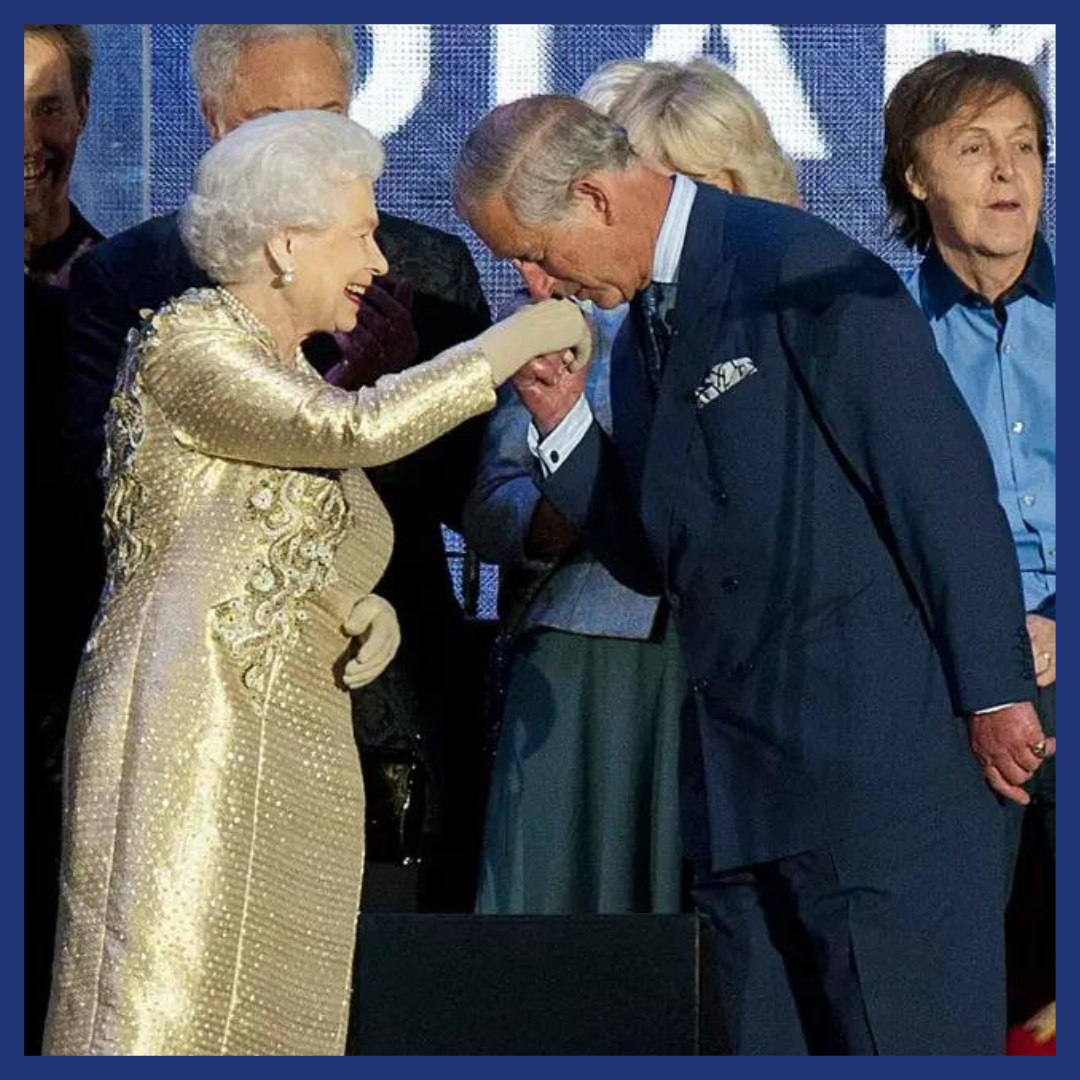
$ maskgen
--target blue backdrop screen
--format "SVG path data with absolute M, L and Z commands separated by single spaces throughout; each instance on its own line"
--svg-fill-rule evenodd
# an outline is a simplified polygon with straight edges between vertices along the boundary
M 489 300 L 496 309 L 515 281 L 512 269 L 491 259 L 453 214 L 449 196 L 449 168 L 469 128 L 494 104 L 539 91 L 576 93 L 587 76 L 604 62 L 628 56 L 682 60 L 704 53 L 720 61 L 755 94 L 769 116 L 780 143 L 797 161 L 804 202 L 810 208 L 903 270 L 912 264 L 911 254 L 888 238 L 878 176 L 882 144 L 881 114 L 886 95 L 903 72 L 946 48 L 970 48 L 1001 53 L 1034 65 L 1053 111 L 1057 39 L 1053 25 L 683 24 L 649 25 L 371 25 L 355 26 L 361 80 L 350 112 L 385 141 L 388 162 L 376 194 L 381 208 L 462 235 L 472 247 Z M 75 200 L 107 235 L 178 207 L 186 196 L 196 162 L 208 144 L 190 82 L 187 59 L 193 24 L 113 25 L 90 25 L 95 57 L 91 123 L 81 145 L 73 183 Z M 1047 179 L 1044 231 L 1054 239 L 1056 173 L 1052 140 Z M 485 609 L 490 610 L 490 589 L 485 588 Z
M 1035 66 L 1052 105 L 1055 85 L 1056 35 L 1052 25 L 670 24 L 664 25 L 369 25 L 355 27 L 362 77 L 352 115 L 384 139 L 389 155 L 377 195 L 382 208 L 461 234 L 472 244 L 490 300 L 498 303 L 512 280 L 510 268 L 494 265 L 452 213 L 448 185 L 449 166 L 471 126 L 494 104 L 540 90 L 575 93 L 587 76 L 605 61 L 630 56 L 683 59 L 702 53 L 714 56 L 749 87 L 765 108 L 782 145 L 797 161 L 806 205 L 903 269 L 912 257 L 887 237 L 878 174 L 882 142 L 881 115 L 886 93 L 903 72 L 944 48 L 976 48 L 1011 55 Z M 76 201 L 109 234 L 180 205 L 188 190 L 195 163 L 208 144 L 191 87 L 186 58 L 194 26 L 183 24 L 90 26 L 96 58 L 91 126 L 83 143 L 75 179 Z M 1046 232 L 1054 234 L 1055 170 L 1052 152 L 1048 176 Z

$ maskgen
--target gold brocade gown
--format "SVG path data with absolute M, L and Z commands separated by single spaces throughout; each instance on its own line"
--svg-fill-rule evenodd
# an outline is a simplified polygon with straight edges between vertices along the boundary
M 109 416 L 106 453 L 109 577 L 72 700 L 66 750 L 63 865 L 57 955 L 45 1042 L 46 1054 L 341 1054 L 344 1048 L 363 858 L 363 789 L 347 693 L 339 672 L 352 643 L 342 626 L 354 603 L 370 592 L 385 568 L 392 544 L 391 522 L 361 468 L 399 458 L 495 403 L 490 366 L 469 343 L 355 394 L 330 387 L 300 359 L 294 371 L 279 362 L 268 333 L 229 293 L 201 288 L 170 302 L 132 334 Z

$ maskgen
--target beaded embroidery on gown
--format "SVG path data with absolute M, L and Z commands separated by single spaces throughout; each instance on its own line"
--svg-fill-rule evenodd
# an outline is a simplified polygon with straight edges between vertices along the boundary
M 110 572 L 72 700 L 65 764 L 64 842 L 57 958 L 45 1040 L 46 1054 L 341 1054 L 344 1048 L 363 858 L 363 789 L 348 700 L 339 672 L 352 644 L 342 626 L 354 603 L 373 590 L 393 544 L 390 520 L 361 468 L 401 457 L 495 403 L 489 364 L 470 342 L 355 394 L 329 386 L 301 359 L 293 371 L 278 361 L 268 332 L 227 291 L 197 288 L 168 303 L 132 333 L 107 424 L 105 528 Z

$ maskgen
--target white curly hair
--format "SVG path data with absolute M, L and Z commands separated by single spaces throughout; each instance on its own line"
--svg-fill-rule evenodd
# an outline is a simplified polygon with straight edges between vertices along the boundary
M 385 155 L 381 144 L 369 131 L 344 116 L 317 110 L 278 113 L 252 120 L 235 129 L 207 151 L 199 164 L 193 189 L 180 214 L 181 237 L 193 260 L 218 284 L 250 281 L 261 264 L 264 245 L 284 228 L 316 230 L 329 227 L 335 219 L 342 186 L 358 179 L 376 180 L 381 172 Z

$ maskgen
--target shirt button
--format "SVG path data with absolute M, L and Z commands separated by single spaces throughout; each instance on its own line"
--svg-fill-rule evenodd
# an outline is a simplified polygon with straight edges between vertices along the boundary
M 1023 421 L 1017 420 L 1012 423 L 1011 429 L 1014 434 L 1019 434 L 1024 431 L 1025 425 Z
M 560 456 L 558 451 L 552 450 L 549 455 L 550 459 L 552 463 L 556 463 L 560 460 Z
M 1006 355 L 1011 355 L 1013 351 L 1013 347 L 1011 343 L 1005 343 L 1003 350 Z
M 1022 497 L 1022 501 L 1025 506 L 1030 507 L 1035 505 L 1036 498 L 1033 494 L 1027 494 Z
M 731 593 L 735 592 L 739 586 L 739 579 L 734 576 L 729 576 L 722 579 L 721 584 L 722 589 L 726 592 Z

